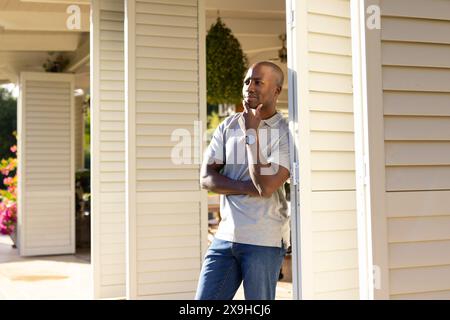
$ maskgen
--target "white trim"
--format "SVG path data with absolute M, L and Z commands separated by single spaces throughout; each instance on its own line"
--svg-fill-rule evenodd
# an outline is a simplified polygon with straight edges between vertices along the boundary
M 366 57 L 365 64 L 367 71 L 366 77 L 367 85 L 367 112 L 369 121 L 366 128 L 369 140 L 368 145 L 370 152 L 370 185 L 371 209 L 374 214 L 371 216 L 372 228 L 372 239 L 373 261 L 374 266 L 377 266 L 378 274 L 382 279 L 374 279 L 375 283 L 379 283 L 380 287 L 375 287 L 374 296 L 375 299 L 389 299 L 389 293 L 388 234 L 386 211 L 386 184 L 385 180 L 386 174 L 385 162 L 384 119 L 383 99 L 382 76 L 381 35 L 381 30 L 375 29 L 366 32 Z M 364 0 L 366 8 L 372 5 L 381 6 L 381 0 Z
M 75 236 L 76 232 L 75 227 L 76 229 L 76 218 L 75 213 L 76 209 L 75 198 L 75 191 L 76 169 L 76 163 L 75 158 L 76 154 L 75 149 L 75 97 L 74 93 L 75 89 L 75 82 L 74 75 L 70 75 L 70 88 L 71 100 L 70 98 L 71 104 L 71 119 L 70 123 L 71 127 L 70 129 L 71 139 L 71 173 L 72 171 L 71 178 L 71 201 L 72 205 L 71 210 L 71 230 L 72 252 L 75 253 L 76 251 L 76 240 Z
M 292 261 L 293 299 L 298 300 L 302 299 L 302 283 L 301 278 L 302 270 L 301 263 L 302 259 L 301 240 L 300 198 L 300 187 L 298 179 L 299 174 L 298 169 L 299 156 L 298 151 L 298 119 L 297 80 L 295 69 L 296 60 L 295 59 L 297 53 L 295 31 L 295 1 L 291 0 L 286 0 L 286 25 L 287 35 L 288 65 L 288 99 L 290 138 L 290 146 L 291 180 L 290 187 L 291 191 L 290 195 L 291 213 L 291 237 Z
M 207 141 L 203 139 L 203 133 L 206 133 L 207 127 L 207 117 L 206 84 L 206 25 L 205 21 L 206 17 L 205 0 L 198 0 L 198 51 L 199 77 L 198 75 L 199 83 L 199 118 L 201 125 L 201 137 L 194 137 L 201 141 L 200 146 L 199 155 L 201 161 L 203 153 L 207 146 Z M 200 217 L 200 248 L 201 252 L 199 264 L 200 269 L 208 247 L 208 194 L 206 190 L 200 190 L 201 194 Z
M 23 195 L 24 188 L 23 169 L 25 161 L 25 153 L 23 152 L 25 149 L 25 140 L 22 136 L 21 132 L 25 132 L 26 128 L 24 116 L 23 106 L 24 100 L 23 93 L 26 88 L 26 84 L 23 78 L 21 73 L 19 76 L 19 94 L 17 106 L 17 156 L 18 162 L 17 171 L 18 179 L 17 202 L 17 212 L 18 216 L 17 235 L 17 246 L 20 255 L 20 249 L 24 241 L 24 235 L 21 231 L 24 224 L 24 212 L 23 208 L 25 203 L 25 198 Z
M 358 206 L 358 230 L 361 249 L 359 251 L 361 266 L 361 276 L 368 275 L 363 280 L 368 282 L 361 290 L 361 298 L 388 299 L 389 293 L 388 237 L 387 232 L 385 176 L 384 123 L 382 76 L 381 38 L 381 29 L 366 30 L 366 8 L 372 5 L 380 6 L 380 0 L 365 0 L 358 4 L 356 0 L 352 0 L 352 16 L 358 17 L 359 21 L 356 31 L 360 33 L 359 39 L 353 39 L 354 55 L 358 54 L 353 63 L 357 65 L 355 75 L 356 86 L 354 90 L 357 96 L 354 104 L 363 106 L 362 113 L 358 120 L 359 139 L 358 148 L 364 143 L 364 157 L 359 156 L 356 161 L 362 161 L 366 163 L 364 167 L 360 164 L 359 171 L 366 169 L 365 175 L 371 178 L 365 180 L 365 190 L 361 192 L 361 186 L 359 186 Z M 379 278 L 374 279 L 374 270 Z M 374 285 L 379 283 L 379 287 Z
M 38 72 L 22 72 L 21 71 L 20 76 L 22 80 L 41 81 L 65 81 L 70 82 L 74 81 L 74 74 L 62 73 Z M 72 90 L 72 95 L 74 91 L 75 90 Z M 42 76 L 45 75 L 45 77 Z
M 90 4 L 90 0 L 21 0 L 22 2 L 39 3 L 59 4 L 71 4 L 88 5 Z
M 125 141 L 126 195 L 126 294 L 127 299 L 137 299 L 137 254 L 136 231 L 136 138 L 135 97 L 136 93 L 135 86 L 135 36 L 136 9 L 134 0 L 126 0 L 125 5 L 124 29 L 125 65 Z
M 100 237 L 100 185 L 99 176 L 95 173 L 100 172 L 99 168 L 100 164 L 100 144 L 99 133 L 94 130 L 100 130 L 99 87 L 100 88 L 99 74 L 100 70 L 99 55 L 99 42 L 100 12 L 100 5 L 99 1 L 92 0 L 91 5 L 90 34 L 90 84 L 91 100 L 90 113 L 91 117 L 90 122 L 91 139 L 90 152 L 91 162 L 90 160 L 91 173 L 90 177 L 91 189 L 91 263 L 92 289 L 93 299 L 99 299 L 101 294 Z
M 359 276 L 359 294 L 361 300 L 373 300 L 374 288 L 372 267 L 373 263 L 372 258 L 372 247 L 370 181 L 368 138 L 368 134 L 367 130 L 368 126 L 367 111 L 368 106 L 367 95 L 367 72 L 365 63 L 366 51 L 365 37 L 366 33 L 365 22 L 365 11 L 359 0 L 351 0 L 351 7 L 352 45 L 353 81 L 354 128 L 355 150 L 356 190 L 357 216 L 358 254 Z
M 298 177 L 300 186 L 297 192 L 297 208 L 296 217 L 292 216 L 295 232 L 293 242 L 293 279 L 295 283 L 294 299 L 314 299 L 313 256 L 311 200 L 312 202 L 311 183 L 310 128 L 310 111 L 308 107 L 309 88 L 308 43 L 308 0 L 291 0 L 295 5 L 295 13 L 293 19 L 292 27 L 287 28 L 288 35 L 288 69 L 290 80 L 295 78 L 294 84 L 290 84 L 289 90 L 292 100 L 290 108 L 295 108 L 296 117 L 294 121 L 296 129 L 293 134 L 297 149 L 296 156 L 298 156 Z M 288 12 L 291 6 L 287 1 Z

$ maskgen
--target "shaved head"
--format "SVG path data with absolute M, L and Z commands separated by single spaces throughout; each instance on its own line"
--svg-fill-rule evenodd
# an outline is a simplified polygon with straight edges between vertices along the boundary
M 274 74 L 276 77 L 276 82 L 278 86 L 282 88 L 284 81 L 284 74 L 280 67 L 274 63 L 269 61 L 261 61 L 253 64 L 250 68 L 253 68 L 257 66 L 265 66 L 269 67 L 273 70 Z
M 253 64 L 248 70 L 244 78 L 243 89 L 243 99 L 244 106 L 250 109 L 255 109 L 260 105 L 262 105 L 262 115 L 267 118 L 273 115 L 276 111 L 276 106 L 278 98 L 282 90 L 284 76 L 282 71 L 279 66 L 269 61 L 261 61 Z

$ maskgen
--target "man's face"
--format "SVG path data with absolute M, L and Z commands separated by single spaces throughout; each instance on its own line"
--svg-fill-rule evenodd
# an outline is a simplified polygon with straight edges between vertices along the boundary
M 262 103 L 264 108 L 274 106 L 277 98 L 280 92 L 280 88 L 278 87 L 276 75 L 271 67 L 263 65 L 256 65 L 248 70 L 244 79 L 243 92 L 244 103 L 248 108 L 256 109 L 258 105 Z

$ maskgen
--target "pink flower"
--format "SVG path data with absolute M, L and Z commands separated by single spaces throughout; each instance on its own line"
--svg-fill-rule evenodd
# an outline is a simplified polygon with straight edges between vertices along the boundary
M 5 226 L 1 225 L 0 226 L 0 233 L 4 235 L 8 235 L 7 228 Z
M 9 177 L 10 173 L 16 170 L 17 166 L 17 159 L 15 158 L 6 159 L 0 160 L 0 173 L 6 177 L 3 179 L 3 183 L 7 188 L 7 190 L 0 190 L 0 233 L 2 234 L 9 235 L 15 232 L 17 220 L 17 205 L 16 201 L 17 183 L 17 173 L 13 177 Z M 11 152 L 17 153 L 17 146 L 15 145 L 10 148 Z
M 0 204 L 0 233 L 4 234 L 9 235 L 13 233 L 16 227 L 17 217 L 17 206 L 16 202 L 9 200 L 4 199 Z

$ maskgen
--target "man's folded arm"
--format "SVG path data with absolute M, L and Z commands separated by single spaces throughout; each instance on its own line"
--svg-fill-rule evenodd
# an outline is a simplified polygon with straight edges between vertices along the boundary
M 214 163 L 210 164 L 206 161 L 204 161 L 201 168 L 200 179 L 200 184 L 202 188 L 219 194 L 228 195 L 242 195 L 259 196 L 259 193 L 251 180 L 245 181 L 234 180 L 227 177 L 221 174 L 220 171 L 223 168 L 224 164 L 220 164 Z

